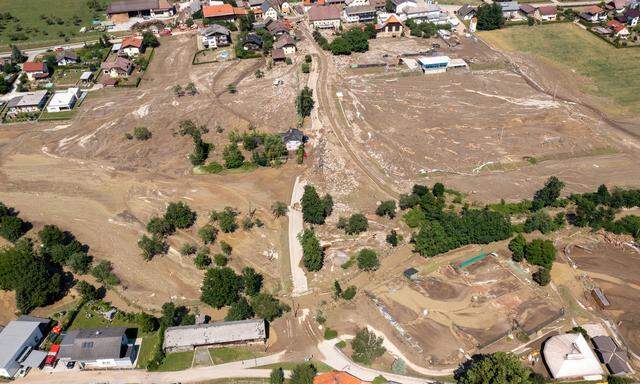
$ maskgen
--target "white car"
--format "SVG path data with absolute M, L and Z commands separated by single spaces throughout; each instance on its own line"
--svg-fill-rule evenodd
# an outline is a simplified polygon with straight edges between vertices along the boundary
M 273 86 L 277 86 L 285 84 L 283 83 L 285 82 L 281 79 L 275 79 L 273 82 Z

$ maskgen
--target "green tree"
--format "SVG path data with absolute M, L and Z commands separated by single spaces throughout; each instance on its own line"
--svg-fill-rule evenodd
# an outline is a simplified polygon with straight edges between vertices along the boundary
M 351 342 L 351 346 L 353 351 L 352 356 L 353 361 L 363 364 L 369 365 L 379 357 L 383 355 L 386 350 L 382 345 L 383 341 L 383 337 L 377 337 L 374 332 L 370 332 L 366 327 L 358 330 L 355 337 Z
M 324 224 L 325 220 L 325 205 L 316 191 L 315 187 L 311 185 L 307 185 L 304 187 L 304 191 L 301 202 L 303 217 L 305 222 L 313 224 Z
M 290 381 L 290 384 L 313 384 L 313 379 L 317 372 L 315 366 L 309 363 L 304 363 L 298 365 L 293 369 Z
M 49 248 L 55 245 L 62 244 L 66 244 L 68 241 L 68 236 L 55 225 L 45 225 L 42 230 L 38 231 L 38 238 L 40 242 L 45 248 Z M 5 214 L 1 216 L 6 216 Z
M 223 254 L 219 253 L 214 256 L 214 261 L 216 265 L 222 267 L 227 265 L 228 263 L 228 257 Z
M 503 15 L 501 6 L 497 3 L 490 4 L 483 4 L 478 7 L 476 15 L 478 21 L 477 24 L 477 30 L 490 30 L 499 29 L 503 27 L 505 22 L 505 19 Z
M 353 299 L 355 297 L 357 290 L 355 286 L 352 285 L 345 289 L 342 295 L 342 298 L 348 301 Z
M 542 267 L 541 267 L 535 272 L 534 272 L 532 276 L 533 280 L 541 286 L 545 286 L 549 284 L 551 280 L 550 270 L 546 268 Z
M 111 261 L 101 260 L 91 270 L 91 275 L 99 282 L 111 286 L 121 283 L 117 276 L 113 272 L 113 267 Z
M 330 43 L 329 48 L 333 55 L 351 55 L 351 46 L 348 40 L 343 37 L 338 36 Z
M 392 220 L 395 216 L 396 208 L 396 204 L 394 200 L 389 200 L 385 201 L 382 201 L 378 206 L 376 210 L 376 214 L 379 216 L 383 217 L 384 216 L 388 216 Z
M 194 259 L 194 264 L 197 268 L 201 270 L 205 269 L 210 266 L 212 262 L 211 258 L 209 254 L 209 249 L 207 248 L 201 248 L 203 249 L 199 250 Z
M 244 291 L 246 295 L 250 296 L 254 296 L 259 293 L 262 287 L 263 281 L 263 276 L 250 267 L 245 267 L 242 271 L 242 278 L 244 287 Z
M 242 153 L 239 149 L 237 143 L 232 143 L 224 147 L 223 156 L 226 168 L 231 169 L 238 168 L 242 166 L 245 159 Z
M 393 4 L 392 0 L 386 0 L 385 5 L 385 9 L 387 13 L 393 13 L 395 10 L 394 4 Z
M 550 233 L 558 229 L 560 226 L 556 224 L 546 212 L 542 210 L 539 210 L 528 216 L 524 224 L 523 229 L 525 233 L 530 233 L 538 229 L 541 233 L 546 234 Z
M 12 45 L 11 48 L 11 60 L 15 63 L 24 63 L 27 59 L 27 58 L 16 45 Z
M 144 259 L 148 261 L 158 254 L 162 254 L 166 252 L 166 244 L 159 238 L 155 236 L 149 237 L 147 235 L 143 235 L 141 239 L 138 242 L 138 246 L 142 251 L 142 255 Z
M 524 367 L 516 356 L 510 353 L 500 352 L 486 355 L 476 355 L 470 360 L 466 362 L 456 371 L 455 378 L 458 384 L 484 384 L 488 383 L 499 384 L 529 384 L 530 371 Z
M 199 166 L 204 164 L 209 156 L 209 154 L 213 148 L 213 145 L 202 140 L 198 133 L 198 135 L 193 137 L 194 146 L 194 150 L 189 156 L 190 163 L 194 166 Z
M 236 221 L 237 212 L 233 210 L 233 209 L 229 207 L 225 207 L 225 208 L 218 216 L 218 220 L 220 228 L 224 233 L 231 233 L 238 229 L 238 225 Z
M 198 230 L 198 235 L 202 240 L 204 244 L 209 244 L 214 243 L 217 237 L 217 229 L 212 225 L 210 224 L 206 224 Z
M 528 262 L 535 265 L 541 266 L 547 269 L 551 269 L 554 259 L 555 261 L 556 250 L 554 244 L 549 240 L 535 239 L 526 245 L 525 250 L 525 257 Z
M 251 305 L 257 317 L 262 318 L 270 322 L 284 313 L 290 309 L 287 305 L 282 303 L 276 298 L 269 294 L 265 293 L 259 293 L 251 298 L 250 297 Z
M 165 237 L 171 235 L 175 232 L 175 227 L 165 218 L 158 217 L 154 217 L 150 219 L 147 225 L 147 229 L 150 233 L 159 237 Z
M 145 141 L 151 138 L 153 136 L 152 135 L 151 131 L 147 128 L 143 126 L 139 126 L 134 128 L 133 135 L 136 139 L 141 141 Z
M 335 280 L 334 283 L 334 299 L 338 299 L 341 298 L 343 291 L 341 286 L 338 280 Z
M 359 270 L 368 271 L 373 271 L 378 269 L 380 264 L 377 253 L 371 249 L 365 248 L 358 253 L 357 258 L 357 262 Z
M 444 185 L 441 183 L 435 183 L 432 189 L 432 192 L 434 196 L 439 197 L 444 197 L 445 189 Z
M 81 275 L 85 274 L 89 271 L 93 258 L 84 252 L 74 252 L 67 260 L 66 265 L 70 268 L 72 272 Z
M 354 52 L 366 52 L 369 48 L 368 37 L 367 33 L 359 28 L 354 28 L 341 35 L 349 42 L 350 50 Z
M 345 232 L 350 235 L 356 235 L 360 233 L 365 232 L 368 228 L 368 220 L 363 214 L 357 213 L 351 215 L 349 219 L 345 228 Z
M 210 269 L 206 272 L 201 289 L 201 300 L 207 304 L 218 309 L 231 304 L 238 300 L 242 285 L 240 278 L 231 268 L 226 267 L 222 268 Z
M 322 267 L 324 263 L 324 252 L 317 237 L 312 229 L 305 229 L 299 239 L 300 242 L 303 249 L 303 263 L 306 269 L 313 272 L 319 271 Z
M 16 216 L 8 216 L 3 216 L 0 220 L 0 236 L 11 242 L 15 242 L 22 237 L 28 228 L 28 224 L 26 223 L 20 218 Z
M 442 225 L 438 222 L 428 222 L 423 225 L 413 240 L 415 244 L 415 251 L 419 253 L 420 255 L 430 257 L 448 251 L 450 248 L 449 239 Z
M 177 228 L 181 229 L 185 229 L 191 227 L 195 222 L 197 216 L 195 212 L 191 210 L 187 204 L 183 202 L 171 202 L 168 206 L 164 217 L 168 222 Z
M 244 297 L 241 297 L 237 302 L 232 303 L 226 316 L 224 321 L 235 321 L 249 319 L 253 317 L 254 313 L 252 307 Z
M 283 202 L 277 201 L 278 202 L 274 202 L 271 206 L 271 208 L 273 215 L 277 218 L 282 217 L 286 215 L 288 211 L 288 209 L 287 205 Z
M 399 241 L 399 237 L 396 231 L 394 230 L 392 230 L 386 237 L 386 242 L 392 246 L 395 247 L 398 245 Z
M 147 32 L 149 31 L 143 33 L 143 45 L 146 47 L 158 47 L 160 44 L 158 40 L 155 35 L 151 32 Z
M 532 210 L 536 210 L 548 206 L 553 205 L 560 196 L 562 189 L 564 188 L 565 184 L 556 177 L 552 175 L 546 182 L 543 188 L 539 190 L 534 194 Z
M 518 234 L 509 242 L 508 247 L 512 253 L 512 259 L 517 262 L 523 260 L 525 254 L 526 240 L 522 234 Z
M 232 252 L 233 249 L 231 245 L 224 241 L 221 241 L 220 244 L 221 249 L 224 254 L 228 256 L 229 256 L 233 253 Z
M 299 116 L 303 118 L 309 116 L 314 106 L 313 91 L 309 87 L 305 86 L 300 92 L 296 99 L 296 109 Z
M 284 376 L 284 372 L 282 368 L 281 367 L 277 367 L 272 369 L 269 380 L 271 384 L 284 384 L 285 379 Z
M 197 246 L 194 244 L 190 243 L 186 243 L 181 246 L 180 251 L 181 255 L 186 256 L 195 254 L 197 251 Z
M 84 302 L 89 301 L 95 300 L 99 298 L 99 293 L 96 287 L 85 281 L 81 280 L 76 283 L 75 287 Z

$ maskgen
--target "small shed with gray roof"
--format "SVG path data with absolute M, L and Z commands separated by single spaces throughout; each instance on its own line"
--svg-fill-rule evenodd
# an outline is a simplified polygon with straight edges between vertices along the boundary
M 165 330 L 163 348 L 165 352 L 189 351 L 199 346 L 211 346 L 215 347 L 219 346 L 240 345 L 259 343 L 264 343 L 267 337 L 265 320 L 261 319 L 248 319 L 250 320 L 233 321 L 183 326 L 170 327 Z

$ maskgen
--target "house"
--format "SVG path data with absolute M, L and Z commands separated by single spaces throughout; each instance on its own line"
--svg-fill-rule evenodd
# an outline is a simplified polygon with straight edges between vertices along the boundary
M 288 15 L 291 11 L 291 6 L 289 2 L 285 1 L 281 3 L 280 8 L 281 12 L 284 14 Z
M 13 378 L 21 368 L 26 367 L 34 368 L 39 367 L 46 356 L 46 352 L 33 350 L 38 346 L 45 335 L 49 321 L 48 319 L 25 316 L 21 316 L 16 320 L 9 322 L 0 332 L 0 372 L 0 376 L 8 378 Z
M 101 64 L 101 68 L 104 75 L 113 78 L 122 78 L 127 77 L 131 74 L 133 67 L 131 61 L 123 57 L 117 57 L 111 61 L 106 61 Z
M 283 49 L 274 48 L 271 53 L 271 55 L 273 62 L 287 61 L 286 60 L 286 56 Z
M 32 113 L 41 111 L 44 107 L 46 103 L 48 94 L 47 90 L 40 90 L 42 91 L 29 92 L 16 97 L 10 100 L 7 105 L 7 115 L 14 115 L 22 113 Z
M 107 14 L 110 21 L 114 23 L 124 23 L 128 22 L 130 18 L 135 17 L 167 18 L 172 17 L 175 13 L 175 7 L 166 0 L 124 0 L 122 1 L 115 1 L 107 6 Z
M 592 338 L 592 342 L 596 350 L 596 352 L 602 363 L 606 365 L 612 375 L 618 375 L 628 373 L 630 372 L 627 353 L 619 347 L 611 337 L 607 336 L 596 336 Z
M 614 37 L 617 37 L 621 39 L 627 39 L 630 35 L 630 33 L 625 24 L 623 24 L 616 20 L 611 20 L 607 23 L 607 27 L 612 31 Z
M 243 42 L 243 49 L 247 51 L 256 51 L 261 49 L 262 47 L 262 41 L 261 37 L 256 34 L 248 34 L 245 38 Z
M 263 14 L 263 18 L 269 18 L 273 20 L 277 20 L 279 14 L 278 10 L 278 6 L 275 2 L 275 1 L 268 0 L 264 2 L 263 2 L 261 6 L 261 9 Z
M 475 16 L 477 12 L 477 8 L 472 6 L 469 4 L 465 4 L 455 12 L 460 19 L 465 20 L 469 20 Z
M 386 9 L 386 0 L 370 0 L 369 3 L 369 5 L 373 6 L 377 11 L 384 12 Z
M 296 151 L 306 140 L 305 136 L 304 136 L 303 132 L 297 129 L 290 129 L 287 131 L 279 134 L 288 151 Z
M 56 62 L 58 66 L 64 66 L 78 63 L 78 57 L 76 53 L 72 51 L 68 50 L 62 50 L 64 51 L 58 53 L 56 56 Z
M 403 272 L 403 275 L 407 278 L 411 280 L 416 280 L 418 276 L 418 270 L 412 267 L 407 269 Z
M 93 79 L 93 72 L 89 71 L 86 71 L 82 73 L 80 77 L 80 81 L 83 85 L 87 85 L 90 84 Z
M 121 44 L 120 50 L 119 50 L 118 54 L 122 56 L 126 56 L 130 58 L 138 56 L 144 49 L 143 43 L 143 39 L 136 37 L 130 36 L 124 38 Z
M 367 5 L 361 5 L 357 6 L 349 6 L 344 9 L 342 15 L 342 21 L 349 23 L 367 23 L 372 21 L 375 19 L 377 11 L 373 6 Z
M 58 355 L 60 362 L 76 362 L 80 364 L 81 368 L 88 369 L 121 368 L 134 368 L 134 363 L 136 356 L 137 349 L 134 344 L 130 342 L 126 334 L 127 327 L 110 327 L 106 328 L 86 329 L 79 329 L 68 332 L 61 341 Z
M 276 49 L 282 49 L 284 54 L 288 56 L 295 54 L 296 50 L 296 46 L 294 40 L 290 35 L 286 34 L 287 35 L 281 35 L 278 39 L 273 46 Z
M 412 2 L 405 2 L 398 7 L 398 15 L 402 21 L 412 20 L 419 24 L 423 22 L 430 22 L 438 25 L 449 24 L 449 17 L 447 13 L 442 11 L 442 10 L 437 4 L 433 4 L 421 2 L 416 5 L 406 5 L 408 4 L 412 4 Z
M 345 0 L 345 5 L 352 7 L 357 6 L 361 6 L 370 5 L 370 4 L 369 0 Z
M 534 18 L 542 22 L 549 21 L 553 21 L 557 20 L 557 13 L 558 11 L 556 6 L 541 6 L 536 9 L 536 10 L 534 14 Z
M 316 375 L 313 379 L 313 384 L 369 384 L 370 382 L 363 381 L 356 377 L 346 372 L 340 371 L 331 371 L 329 372 L 323 373 Z
M 408 3 L 409 6 L 415 6 L 417 5 L 416 0 L 391 0 L 392 8 L 395 13 L 399 13 L 401 10 L 403 4 Z
M 215 347 L 264 343 L 267 337 L 265 320 L 261 319 L 251 319 L 247 320 L 218 322 L 214 323 L 170 327 L 165 330 L 163 345 L 164 352 L 190 351 L 199 346 L 206 346 Z
M 521 4 L 519 7 L 519 11 L 521 15 L 525 18 L 530 18 L 528 17 L 534 18 L 537 9 L 533 6 L 530 4 Z
M 26 72 L 27 78 L 31 81 L 47 78 L 49 74 L 48 68 L 44 62 L 38 62 L 28 61 L 23 64 L 23 72 Z
M 580 14 L 581 18 L 592 23 L 598 23 L 607 20 L 607 11 L 595 5 L 593 5 L 583 9 L 583 10 Z
M 378 38 L 391 37 L 399 37 L 403 35 L 404 29 L 404 25 L 400 19 L 394 14 L 391 14 L 385 21 L 385 22 L 380 24 L 376 24 L 375 28 L 376 28 Z
M 636 9 L 627 9 L 624 14 L 627 20 L 626 21 L 628 25 L 632 27 L 636 27 L 637 26 L 639 21 L 640 21 L 640 9 L 634 8 Z
M 515 1 L 507 1 L 505 2 L 501 2 L 497 3 L 501 6 L 502 10 L 503 16 L 506 20 L 507 19 L 517 18 L 520 7 L 519 9 L 519 4 Z
M 51 98 L 46 108 L 48 112 L 58 112 L 72 110 L 80 96 L 80 92 L 79 88 L 70 88 L 64 91 L 56 91 Z
M 614 0 L 610 1 L 605 4 L 605 8 L 609 11 L 615 11 L 615 13 L 619 14 L 623 13 L 626 7 L 629 2 L 629 0 Z
M 329 29 L 327 28 L 338 29 L 340 26 L 340 9 L 334 6 L 311 6 L 308 11 L 308 15 L 311 26 L 317 29 Z
M 231 33 L 229 29 L 223 26 L 217 24 L 213 24 L 201 31 L 202 40 L 204 48 L 216 48 L 224 46 L 227 46 L 231 44 Z
M 432 56 L 428 57 L 421 57 L 417 60 L 424 74 L 431 73 L 440 73 L 445 72 L 451 60 L 448 56 Z
M 597 358 L 584 337 L 581 333 L 569 333 L 554 336 L 548 339 L 544 344 L 542 351 L 543 357 L 552 377 L 557 380 L 566 379 L 580 379 L 589 380 L 600 379 L 604 373 Z
M 204 6 L 202 9 L 203 13 L 203 17 L 211 21 L 234 21 L 236 17 L 233 6 L 230 4 L 224 4 L 220 5 Z
M 269 18 L 265 24 L 265 28 L 272 36 L 277 37 L 281 36 L 285 34 L 289 34 L 291 28 L 287 24 L 282 21 L 278 20 L 274 20 Z

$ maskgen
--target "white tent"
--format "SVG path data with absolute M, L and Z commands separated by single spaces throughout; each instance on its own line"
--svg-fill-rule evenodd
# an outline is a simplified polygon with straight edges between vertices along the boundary
M 598 360 L 582 334 L 576 333 L 574 334 L 564 334 L 551 337 L 545 344 L 543 350 L 543 356 L 554 379 L 581 378 L 597 380 L 601 378 L 604 372 Z

